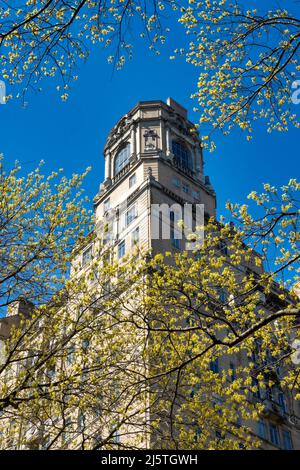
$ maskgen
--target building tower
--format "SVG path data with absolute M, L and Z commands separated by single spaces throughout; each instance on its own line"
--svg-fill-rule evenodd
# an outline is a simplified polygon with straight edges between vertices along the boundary
M 216 214 L 216 195 L 209 178 L 204 173 L 204 165 L 200 138 L 194 126 L 188 119 L 186 109 L 169 97 L 166 102 L 158 101 L 142 101 L 118 121 L 109 134 L 104 148 L 105 168 L 105 178 L 94 200 L 96 216 L 96 229 L 106 223 L 108 227 L 108 239 L 115 248 L 118 259 L 129 253 L 137 242 L 141 248 L 149 249 L 154 254 L 169 251 L 174 252 L 186 249 L 187 239 L 176 238 L 173 210 L 175 206 L 183 208 L 187 204 L 193 205 L 202 204 L 204 208 L 204 220 Z M 299 418 L 294 416 L 294 425 L 284 404 L 279 404 L 283 394 L 279 392 L 276 400 L 267 396 L 263 399 L 267 410 L 259 423 L 252 423 L 253 432 L 263 440 L 262 449 L 286 449 L 299 448 Z M 170 237 L 153 237 L 153 208 L 156 204 L 171 207 L 169 225 Z M 253 265 L 246 267 L 257 272 L 263 269 Z
M 110 132 L 104 149 L 105 165 L 105 178 L 95 199 L 96 221 L 100 224 L 106 220 L 110 220 L 108 235 L 118 246 L 119 258 L 130 251 L 132 246 L 138 242 L 140 246 L 155 252 L 184 249 L 184 240 L 174 236 L 174 223 L 169 237 L 157 240 L 152 236 L 151 217 L 151 207 L 156 204 L 181 207 L 185 204 L 204 204 L 205 217 L 215 215 L 216 197 L 208 176 L 204 176 L 204 169 L 200 138 L 192 123 L 187 119 L 187 111 L 173 99 L 168 98 L 166 103 L 159 101 L 141 101 L 127 114 L 120 119 Z

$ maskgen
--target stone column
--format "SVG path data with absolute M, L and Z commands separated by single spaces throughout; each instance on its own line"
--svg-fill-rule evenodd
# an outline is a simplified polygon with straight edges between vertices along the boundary
M 136 129 L 134 123 L 131 128 L 131 134 L 130 138 L 131 140 L 131 156 L 137 157 L 136 156 Z
M 105 157 L 105 179 L 110 179 L 111 177 L 111 153 L 109 152 L 108 151 Z
M 171 133 L 170 128 L 167 124 L 166 126 L 166 153 L 167 157 L 168 155 L 169 157 L 172 152 L 171 145 Z
M 136 154 L 137 156 L 141 154 L 141 125 L 139 122 L 136 129 Z

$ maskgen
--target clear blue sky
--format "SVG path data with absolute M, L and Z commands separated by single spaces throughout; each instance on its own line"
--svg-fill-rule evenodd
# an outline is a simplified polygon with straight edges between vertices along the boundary
M 175 44 L 170 43 L 164 48 L 161 56 L 156 56 L 145 48 L 144 42 L 137 44 L 133 60 L 127 64 L 124 70 L 114 72 L 111 66 L 106 63 L 105 54 L 97 49 L 93 51 L 90 58 L 86 64 L 81 64 L 78 71 L 79 79 L 73 83 L 68 102 L 61 102 L 53 81 L 43 82 L 43 91 L 35 95 L 31 94 L 27 98 L 28 104 L 24 109 L 19 102 L 11 102 L 0 106 L 0 153 L 4 153 L 7 162 L 12 163 L 17 158 L 25 170 L 32 170 L 42 158 L 46 161 L 45 172 L 62 167 L 67 175 L 76 172 L 82 172 L 88 165 L 93 167 L 85 183 L 86 192 L 91 198 L 97 193 L 99 185 L 103 178 L 104 163 L 102 153 L 105 140 L 110 129 L 120 117 L 141 100 L 159 99 L 164 100 L 170 95 L 189 110 L 190 120 L 197 122 L 197 115 L 192 111 L 194 104 L 189 95 L 195 90 L 198 71 L 192 66 L 187 64 L 182 60 L 169 61 L 168 58 Z M 261 183 L 268 182 L 277 185 L 285 184 L 291 177 L 299 177 L 299 130 L 292 129 L 287 133 L 279 133 L 267 134 L 266 129 L 258 128 L 254 140 L 248 143 L 243 134 L 236 133 L 225 138 L 220 136 L 216 139 L 217 149 L 213 154 L 207 153 L 205 157 L 205 173 L 209 175 L 217 193 L 219 213 L 224 213 L 223 207 L 226 201 L 242 202 L 251 190 L 261 190 Z M 300 104 L 294 109 L 300 116 Z

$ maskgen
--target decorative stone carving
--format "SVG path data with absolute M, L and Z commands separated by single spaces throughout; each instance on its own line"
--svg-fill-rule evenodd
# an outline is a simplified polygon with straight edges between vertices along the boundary
M 106 178 L 106 180 L 102 183 L 100 185 L 99 190 L 99 194 L 102 194 L 104 192 L 111 186 L 112 182 L 111 178 Z
M 147 129 L 143 135 L 143 136 L 145 140 L 145 145 L 144 147 L 145 151 L 152 151 L 157 149 L 158 147 L 158 135 L 155 130 L 151 129 Z
M 155 179 L 152 173 L 152 169 L 153 168 L 149 167 L 147 169 L 147 179 L 149 180 L 153 180 Z

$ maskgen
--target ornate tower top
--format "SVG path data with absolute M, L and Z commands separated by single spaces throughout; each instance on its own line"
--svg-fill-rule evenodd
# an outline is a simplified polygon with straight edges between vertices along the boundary
M 107 186 L 118 177 L 126 171 L 135 160 L 147 157 L 152 154 L 168 160 L 192 177 L 202 180 L 203 165 L 200 139 L 194 126 L 187 118 L 187 112 L 182 106 L 169 97 L 166 103 L 159 101 L 141 101 L 127 114 L 123 116 L 111 130 L 107 139 L 104 150 L 105 162 L 105 179 Z
M 147 179 L 148 171 L 151 167 L 152 175 L 152 180 L 157 180 L 161 185 L 172 188 L 186 199 L 198 199 L 194 194 L 202 192 L 205 196 L 215 200 L 215 194 L 208 178 L 204 176 L 201 140 L 193 123 L 188 119 L 187 110 L 170 97 L 164 102 L 159 100 L 147 101 L 141 101 L 122 117 L 110 131 L 104 147 L 105 169 L 105 178 L 95 199 L 96 206 L 110 196 L 111 192 L 117 190 L 120 199 L 123 192 L 123 182 L 140 168 L 141 175 L 136 174 L 139 182 Z M 209 212 L 213 214 L 215 202 L 211 202 Z M 179 182 L 175 182 L 177 177 Z

